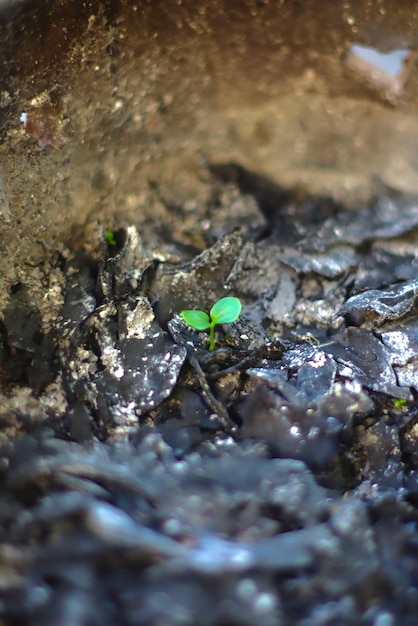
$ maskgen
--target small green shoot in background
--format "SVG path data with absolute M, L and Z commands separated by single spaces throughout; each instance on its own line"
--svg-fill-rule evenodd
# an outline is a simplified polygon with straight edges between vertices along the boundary
M 395 399 L 394 406 L 397 408 L 401 408 L 407 405 L 407 400 L 404 398 L 400 398 L 396 400 Z
M 215 346 L 215 340 L 214 329 L 217 324 L 221 324 L 230 323 L 236 321 L 240 314 L 242 305 L 239 299 L 234 297 L 224 297 L 217 301 L 210 310 L 209 316 L 206 312 L 199 310 L 182 310 L 181 315 L 186 323 L 197 330 L 201 331 L 209 329 L 210 334 L 209 351 L 213 351 Z
M 113 247 L 117 245 L 117 243 L 115 237 L 114 231 L 110 230 L 106 230 L 105 233 L 105 238 L 108 245 L 108 246 Z

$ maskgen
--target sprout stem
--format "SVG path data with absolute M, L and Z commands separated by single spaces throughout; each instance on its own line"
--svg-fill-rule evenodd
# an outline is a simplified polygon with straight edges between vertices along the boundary
M 215 346 L 215 337 L 214 332 L 215 324 L 212 322 L 210 325 L 209 329 L 210 333 L 210 338 L 209 351 L 213 351 Z

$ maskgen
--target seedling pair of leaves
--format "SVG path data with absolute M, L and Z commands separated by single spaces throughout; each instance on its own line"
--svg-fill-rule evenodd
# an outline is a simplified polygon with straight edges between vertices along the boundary
M 192 327 L 199 331 L 203 331 L 209 329 L 209 335 L 210 339 L 209 346 L 209 351 L 213 351 L 215 346 L 215 335 L 214 333 L 216 324 L 222 324 L 234 322 L 239 317 L 242 306 L 240 300 L 234 297 L 224 297 L 217 301 L 210 310 L 209 315 L 205 312 L 200 310 L 182 310 L 181 314 L 185 322 Z

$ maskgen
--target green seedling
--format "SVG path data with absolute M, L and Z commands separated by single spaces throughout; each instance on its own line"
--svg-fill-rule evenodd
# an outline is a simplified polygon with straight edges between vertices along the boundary
M 181 315 L 186 323 L 197 330 L 201 331 L 209 329 L 210 336 L 209 351 L 213 351 L 215 346 L 215 339 L 214 330 L 216 325 L 234 322 L 239 316 L 241 311 L 242 305 L 239 299 L 234 297 L 224 297 L 217 301 L 210 310 L 209 316 L 206 312 L 199 310 L 182 310 Z
M 110 230 L 106 230 L 105 233 L 105 237 L 106 241 L 109 246 L 116 246 L 117 244 L 115 237 L 114 231 Z
M 396 400 L 395 399 L 394 406 L 397 408 L 401 408 L 407 405 L 407 400 L 404 398 L 400 398 Z

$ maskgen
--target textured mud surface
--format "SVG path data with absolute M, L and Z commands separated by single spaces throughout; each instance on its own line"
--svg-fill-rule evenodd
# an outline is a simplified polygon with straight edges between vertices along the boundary
M 63 304 L 55 327 L 43 331 L 36 307 L 22 286 L 15 288 L 2 323 L 3 437 L 1 451 L 1 615 L 7 624 L 174 624 L 412 625 L 418 619 L 417 406 L 418 383 L 415 244 L 417 199 L 388 191 L 355 212 L 322 199 L 278 199 L 274 218 L 260 199 L 211 174 L 220 199 L 201 233 L 200 246 L 176 238 L 175 221 L 168 242 L 156 230 L 154 243 L 145 242 L 135 225 L 117 230 L 109 238 L 98 226 L 96 250 L 68 250 L 57 262 L 64 279 L 61 295 Z M 208 352 L 208 336 L 187 327 L 178 313 L 184 306 L 206 309 L 225 293 L 242 298 L 243 313 L 235 323 L 218 328 L 216 350 Z
M 79 626 L 239 626 L 415 626 L 418 622 L 418 398 L 417 165 L 418 117 L 416 1 L 350 1 L 318 4 L 317 0 L 168 0 L 150 1 L 0 0 L 0 625 Z M 209 309 L 218 298 L 229 294 L 241 298 L 244 310 L 236 323 L 218 327 L 216 350 L 208 352 L 208 336 L 186 327 L 179 313 L 182 308 Z M 360 46 L 403 53 L 405 61 L 396 77 L 355 58 Z

